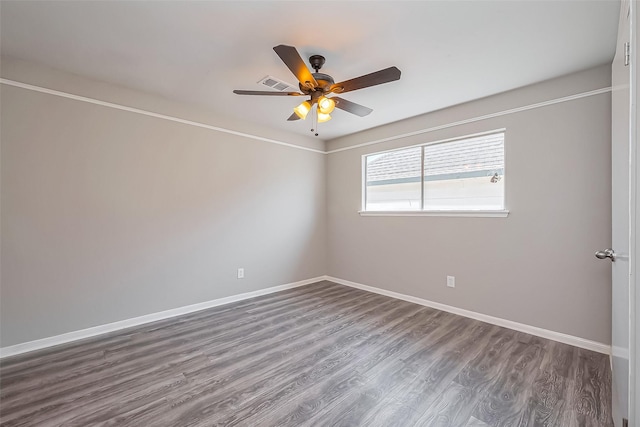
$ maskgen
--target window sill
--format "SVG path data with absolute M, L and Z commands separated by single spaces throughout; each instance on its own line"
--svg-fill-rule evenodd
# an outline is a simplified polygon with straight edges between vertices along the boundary
M 448 217 L 498 217 L 503 218 L 508 216 L 509 212 L 508 210 L 443 210 L 441 211 L 359 211 L 360 216 L 399 216 L 403 217 L 408 216 L 425 216 Z

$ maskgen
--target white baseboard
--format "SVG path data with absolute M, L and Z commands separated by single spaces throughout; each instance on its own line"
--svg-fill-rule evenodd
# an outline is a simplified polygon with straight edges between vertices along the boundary
M 55 346 L 112 332 L 190 313 L 226 304 L 294 288 L 325 280 L 324 276 L 272 287 L 213 300 L 141 316 L 85 329 L 14 345 L 0 348 L 0 358 L 3 358 Z
M 255 297 L 303 286 L 324 280 L 410 302 L 444 311 L 537 336 L 605 354 L 611 354 L 611 347 L 605 344 L 508 320 L 495 317 L 447 305 L 399 293 L 378 288 L 329 276 L 320 276 L 301 281 L 240 294 L 146 315 L 50 337 L 0 348 L 0 358 L 8 357 L 88 338 L 190 313 Z
M 492 324 L 537 336 L 604 354 L 611 354 L 611 346 L 601 343 L 570 335 L 512 321 L 447 305 L 399 293 L 378 288 L 329 276 L 324 276 L 322 280 L 326 280 L 347 286 L 406 301 L 433 308 Z

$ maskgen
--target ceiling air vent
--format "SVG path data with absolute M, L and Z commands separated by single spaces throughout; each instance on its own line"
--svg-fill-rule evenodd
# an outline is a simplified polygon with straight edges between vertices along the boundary
M 266 76 L 257 83 L 260 85 L 265 86 L 274 90 L 282 92 L 286 92 L 299 91 L 299 88 L 291 84 L 271 76 Z

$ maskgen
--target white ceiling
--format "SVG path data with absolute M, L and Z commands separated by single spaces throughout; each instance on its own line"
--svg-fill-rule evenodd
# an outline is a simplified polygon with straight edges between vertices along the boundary
M 222 116 L 243 117 L 247 120 L 309 136 L 309 121 L 286 122 L 301 97 L 258 97 L 233 95 L 232 89 L 262 90 L 255 82 L 268 74 L 295 84 L 295 78 L 271 48 L 281 43 L 296 46 L 304 60 L 314 53 L 327 57 L 322 72 L 332 75 L 338 82 L 394 65 L 402 71 L 402 80 L 344 94 L 343 98 L 373 108 L 373 113 L 363 119 L 336 109 L 330 122 L 320 125 L 320 138 L 326 140 L 609 62 L 614 56 L 619 6 L 619 1 L 477 1 L 301 1 L 293 2 L 257 1 L 160 2 L 148 1 L 67 2 L 1 1 L 1 53 L 93 78 L 153 93 L 172 99 L 208 107 Z

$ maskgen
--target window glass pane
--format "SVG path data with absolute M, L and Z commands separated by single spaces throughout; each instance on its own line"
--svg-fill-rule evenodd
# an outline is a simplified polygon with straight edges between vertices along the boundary
M 365 210 L 376 211 L 420 210 L 421 201 L 421 146 L 412 148 L 371 155 L 366 157 L 366 181 Z
M 504 208 L 504 134 L 500 133 L 444 143 L 425 146 L 424 161 L 424 210 L 467 210 L 471 209 L 484 210 L 496 210 Z

